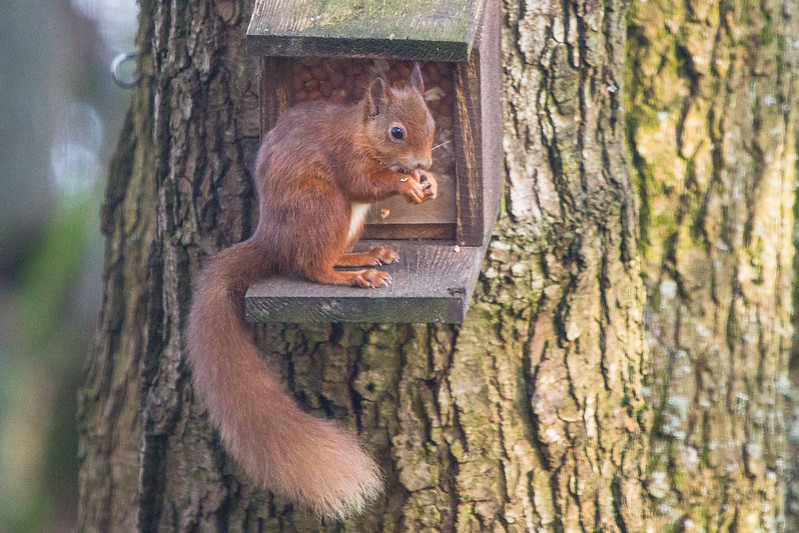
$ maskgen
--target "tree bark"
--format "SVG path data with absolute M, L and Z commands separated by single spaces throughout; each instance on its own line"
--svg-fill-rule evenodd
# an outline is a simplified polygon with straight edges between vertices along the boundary
M 241 47 L 251 8 L 250 2 L 141 2 L 139 65 L 146 78 L 138 87 L 111 173 L 102 222 L 107 237 L 105 295 L 96 351 L 92 354 L 80 400 L 81 452 L 81 531 L 223 530 L 246 531 L 483 531 L 563 530 L 642 531 L 644 524 L 645 445 L 649 416 L 641 389 L 646 367 L 635 198 L 625 158 L 622 94 L 625 36 L 625 4 L 620 0 L 528 4 L 505 0 L 503 18 L 504 128 L 507 188 L 504 207 L 467 320 L 463 325 L 271 325 L 252 328 L 267 359 L 305 409 L 349 421 L 378 459 L 387 478 L 387 492 L 364 515 L 344 524 L 323 523 L 303 510 L 291 508 L 251 482 L 226 455 L 208 421 L 202 401 L 195 398 L 183 356 L 182 333 L 189 306 L 191 281 L 205 256 L 249 235 L 255 203 L 248 172 L 258 143 L 257 68 Z
M 649 452 L 650 475 L 648 485 L 653 501 L 654 530 L 771 531 L 785 528 L 783 497 L 785 430 L 781 414 L 791 340 L 790 305 L 793 251 L 791 238 L 797 150 L 799 18 L 795 3 L 769 0 L 761 2 L 660 2 L 635 4 L 630 13 L 628 57 L 629 77 L 627 136 L 631 150 L 641 206 L 639 219 L 648 301 L 646 312 L 652 365 L 649 383 L 655 417 Z

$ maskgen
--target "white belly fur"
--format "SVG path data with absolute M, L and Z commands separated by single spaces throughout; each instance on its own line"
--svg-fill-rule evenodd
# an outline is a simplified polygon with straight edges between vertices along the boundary
M 351 205 L 351 215 L 347 241 L 352 241 L 362 226 L 371 204 L 366 204 L 353 202 Z

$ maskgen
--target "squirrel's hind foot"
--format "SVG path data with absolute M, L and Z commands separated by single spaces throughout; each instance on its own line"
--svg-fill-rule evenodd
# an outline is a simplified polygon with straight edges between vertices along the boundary
M 388 285 L 391 283 L 391 276 L 386 272 L 372 269 L 368 269 L 355 273 L 357 275 L 353 278 L 355 287 L 356 286 L 367 288 L 375 288 Z

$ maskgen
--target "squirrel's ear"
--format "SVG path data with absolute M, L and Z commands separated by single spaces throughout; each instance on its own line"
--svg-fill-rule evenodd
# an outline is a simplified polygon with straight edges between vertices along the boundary
M 424 84 L 422 76 L 418 62 L 415 62 L 411 75 L 410 82 L 411 87 L 416 88 L 420 93 L 424 93 Z
M 378 78 L 374 79 L 367 92 L 365 99 L 365 112 L 369 118 L 374 118 L 382 112 L 387 100 L 387 86 L 385 80 L 379 76 Z

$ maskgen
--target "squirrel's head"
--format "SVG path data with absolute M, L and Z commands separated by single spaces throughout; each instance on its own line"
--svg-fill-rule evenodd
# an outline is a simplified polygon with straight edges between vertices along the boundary
M 396 88 L 390 87 L 384 78 L 378 77 L 371 84 L 362 102 L 364 122 L 367 134 L 378 151 L 377 159 L 393 171 L 407 173 L 415 169 L 428 169 L 432 163 L 432 149 L 435 127 L 434 121 L 423 98 L 424 86 L 418 63 L 415 63 L 408 85 Z

